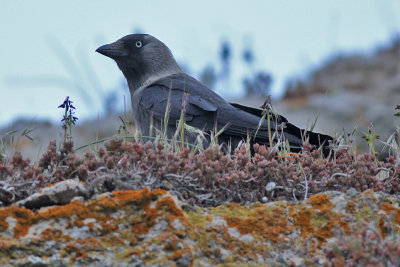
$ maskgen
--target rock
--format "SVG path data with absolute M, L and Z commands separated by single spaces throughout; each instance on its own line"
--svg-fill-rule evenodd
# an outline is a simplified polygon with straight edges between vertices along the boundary
M 304 201 L 297 202 L 279 201 L 266 204 L 256 203 L 245 206 L 231 203 L 211 208 L 203 208 L 195 207 L 188 209 L 170 193 L 160 189 L 151 191 L 146 188 L 140 191 L 128 190 L 102 194 L 88 201 L 74 201 L 65 205 L 43 208 L 34 212 L 29 209 L 15 206 L 0 208 L 0 265 L 27 264 L 51 265 L 120 266 L 215 266 L 221 264 L 232 266 L 251 265 L 262 265 L 283 266 L 321 265 L 345 249 L 342 255 L 349 257 L 362 253 L 371 246 L 356 246 L 357 254 L 340 244 L 348 240 L 357 245 L 362 236 L 369 238 L 362 231 L 377 233 L 378 237 L 366 241 L 373 242 L 377 239 L 380 243 L 372 247 L 374 251 L 384 248 L 380 253 L 368 252 L 371 258 L 390 263 L 386 266 L 399 266 L 400 258 L 395 255 L 389 242 L 400 228 L 400 215 L 399 200 L 392 196 L 368 191 L 349 197 L 339 191 L 314 195 Z M 329 252 L 332 247 L 334 243 L 336 253 Z
M 61 205 L 66 204 L 76 197 L 88 197 L 88 192 L 86 187 L 77 180 L 70 179 L 65 181 L 59 182 L 48 187 L 41 189 L 36 193 L 26 198 L 15 203 L 17 206 L 31 209 L 35 208 L 39 208 L 54 205 Z

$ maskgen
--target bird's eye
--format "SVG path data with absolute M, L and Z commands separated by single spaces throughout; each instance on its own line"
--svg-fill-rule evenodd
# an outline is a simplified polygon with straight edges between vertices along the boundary
M 140 41 L 136 41 L 135 45 L 136 45 L 137 48 L 141 48 L 142 46 L 142 42 Z

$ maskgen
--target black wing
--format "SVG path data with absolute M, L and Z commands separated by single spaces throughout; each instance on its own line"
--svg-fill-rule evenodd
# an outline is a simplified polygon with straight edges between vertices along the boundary
M 254 115 L 233 106 L 217 94 L 193 78 L 185 74 L 175 74 L 158 80 L 149 85 L 142 93 L 139 103 L 142 107 L 150 111 L 155 119 L 162 120 L 164 117 L 168 102 L 170 106 L 169 111 L 169 125 L 176 125 L 176 121 L 180 118 L 182 109 L 182 104 L 186 97 L 185 108 L 186 106 L 185 117 L 186 122 L 192 126 L 208 131 L 214 130 L 216 128 L 219 130 L 228 125 L 223 134 L 245 139 L 247 135 L 254 136 L 260 118 Z M 268 129 L 265 123 L 259 129 L 260 136 Z M 270 126 L 273 132 L 276 128 L 273 122 Z
M 185 109 L 185 120 L 190 125 L 208 132 L 217 128 L 218 130 L 227 125 L 228 126 L 221 136 L 224 140 L 233 139 L 240 140 L 250 136 L 254 142 L 261 143 L 269 143 L 268 136 L 268 125 L 265 120 L 258 130 L 257 136 L 255 136 L 258 125 L 262 116 L 262 110 L 241 105 L 229 103 L 217 94 L 193 78 L 185 74 L 174 74 L 156 81 L 147 87 L 142 93 L 139 101 L 139 105 L 151 112 L 156 119 L 163 120 L 168 103 L 170 104 L 169 123 L 173 127 L 181 115 L 183 104 L 186 98 Z M 270 121 L 270 129 L 273 133 L 276 131 L 283 133 L 285 140 L 289 141 L 291 147 L 295 147 L 300 148 L 305 135 L 305 131 L 291 124 L 282 116 L 278 116 Z M 326 135 L 307 132 L 310 143 L 318 147 L 332 138 Z
M 169 105 L 169 116 L 168 125 L 175 126 L 177 121 L 180 119 L 183 105 L 185 106 L 185 121 L 192 126 L 206 131 L 211 130 L 214 124 L 215 116 L 217 111 L 217 107 L 205 99 L 195 95 L 185 95 L 185 91 L 175 88 L 170 89 L 161 85 L 151 85 L 144 90 L 140 96 L 139 105 L 140 105 L 151 113 L 156 120 L 163 121 L 164 119 L 166 110 Z

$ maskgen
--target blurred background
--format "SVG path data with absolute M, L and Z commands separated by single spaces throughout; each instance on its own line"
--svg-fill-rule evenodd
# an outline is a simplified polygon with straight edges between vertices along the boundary
M 94 52 L 96 48 L 131 33 L 149 33 L 161 40 L 171 49 L 178 62 L 185 71 L 201 81 L 230 101 L 259 107 L 270 94 L 274 108 L 291 122 L 302 128 L 309 127 L 317 119 L 315 130 L 332 135 L 352 132 L 356 126 L 355 140 L 362 151 L 368 147 L 360 138 L 372 124 L 382 140 L 386 140 L 397 128 L 398 119 L 394 116 L 396 105 L 400 104 L 400 1 L 393 0 L 279 1 L 261 1 L 241 2 L 204 0 L 200 1 L 137 1 L 133 0 L 115 1 L 31 1 L 3 0 L 0 12 L 0 136 L 3 148 L 10 141 L 6 138 L 20 136 L 24 129 L 35 129 L 29 134 L 36 142 L 24 137 L 13 143 L 13 149 L 22 151 L 24 155 L 33 158 L 43 153 L 49 141 L 62 139 L 61 121 L 63 110 L 57 108 L 68 95 L 76 108 L 75 116 L 79 118 L 73 132 L 75 145 L 79 146 L 116 133 L 121 125 L 120 115 L 131 121 L 130 97 L 125 80 L 113 60 Z

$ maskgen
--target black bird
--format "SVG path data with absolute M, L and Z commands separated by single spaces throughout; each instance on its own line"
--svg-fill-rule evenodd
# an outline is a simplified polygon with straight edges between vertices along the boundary
M 224 131 L 218 138 L 219 143 L 230 144 L 234 147 L 249 136 L 252 143 L 269 144 L 269 133 L 277 132 L 273 141 L 277 141 L 278 136 L 288 142 L 292 151 L 300 151 L 306 137 L 314 148 L 322 147 L 325 154 L 329 153 L 328 142 L 333 139 L 327 135 L 305 131 L 289 123 L 283 116 L 273 114 L 268 131 L 267 119 L 258 128 L 263 110 L 228 102 L 216 93 L 192 77 L 184 73 L 178 65 L 168 47 L 153 36 L 146 34 L 130 34 L 113 43 L 101 46 L 95 51 L 114 59 L 126 78 L 130 91 L 135 124 L 141 131 L 144 136 L 155 135 L 156 130 L 149 131 L 151 123 L 156 129 L 161 129 L 167 108 L 169 104 L 169 117 L 166 136 L 170 137 L 174 135 L 184 105 L 185 107 L 185 123 L 209 133 L 215 129 L 219 130 L 226 126 Z M 185 139 L 194 143 L 195 137 L 185 132 Z M 182 101 L 186 101 L 185 106 Z

